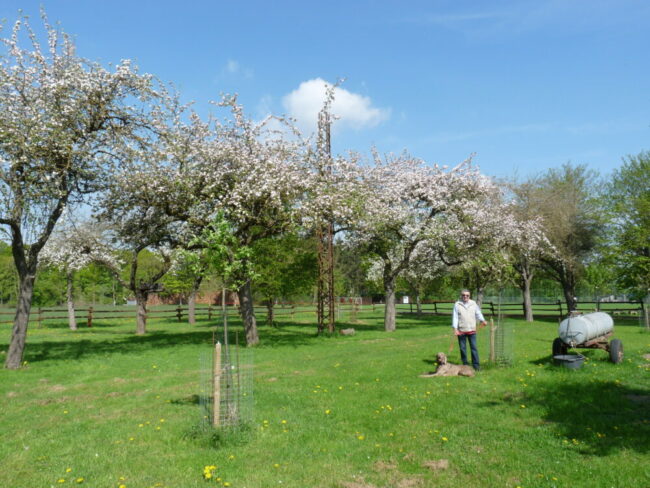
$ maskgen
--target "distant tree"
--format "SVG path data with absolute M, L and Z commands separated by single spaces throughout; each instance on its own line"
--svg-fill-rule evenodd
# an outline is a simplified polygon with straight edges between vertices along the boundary
M 253 261 L 256 273 L 256 277 L 253 282 L 256 292 L 264 297 L 267 308 L 267 324 L 274 325 L 274 305 L 279 298 L 289 298 L 296 295 L 307 294 L 312 290 L 316 276 L 316 251 L 313 240 L 306 239 L 295 232 L 289 232 L 283 235 L 258 241 L 253 247 Z
M 42 250 L 41 261 L 43 265 L 57 268 L 65 274 L 66 280 L 66 298 L 68 313 L 68 321 L 70 330 L 77 330 L 74 300 L 74 274 L 94 261 L 112 265 L 117 267 L 119 264 L 112 249 L 101 240 L 101 232 L 97 225 L 86 222 L 75 225 L 69 222 L 57 229 Z
M 5 49 L 0 56 L 0 224 L 9 238 L 19 280 L 19 289 L 15 319 L 5 365 L 9 369 L 18 369 L 22 362 L 39 256 L 65 208 L 101 189 L 112 166 L 119 164 L 122 151 L 146 141 L 145 129 L 151 122 L 151 103 L 157 96 L 151 77 L 138 74 L 128 61 L 123 61 L 111 71 L 77 56 L 73 42 L 67 35 L 51 26 L 43 14 L 48 46 L 43 49 L 26 19 L 16 20 L 11 35 L 0 40 Z
M 634 156 L 627 157 L 620 168 L 615 171 L 607 188 L 607 198 L 609 214 L 609 251 L 607 255 L 614 265 L 618 275 L 617 282 L 621 288 L 640 298 L 650 294 L 650 150 Z
M 448 273 L 449 267 L 440 260 L 437 250 L 425 244 L 416 248 L 407 268 L 403 274 L 402 278 L 407 283 L 411 293 L 415 299 L 417 314 L 422 315 L 422 298 L 426 289 L 430 287 L 443 276 Z
M 530 322 L 534 320 L 531 293 L 532 285 L 534 276 L 541 266 L 541 260 L 543 256 L 554 256 L 554 249 L 544 233 L 544 225 L 536 207 L 536 202 L 540 200 L 540 189 L 529 181 L 521 183 L 512 183 L 507 185 L 512 196 L 513 214 L 518 223 L 517 227 L 519 231 L 516 239 L 511 240 L 508 250 L 509 259 L 514 271 L 514 279 L 522 293 L 524 309 L 524 316 L 526 321 Z
M 586 264 L 582 277 L 579 283 L 579 288 L 581 291 L 580 295 L 592 295 L 595 299 L 599 299 L 605 295 L 609 295 L 615 293 L 616 289 L 614 285 L 617 283 L 616 269 L 600 255 L 595 260 Z
M 178 295 L 186 300 L 188 307 L 188 322 L 192 325 L 196 323 L 196 302 L 200 287 L 204 280 L 210 273 L 209 258 L 205 249 L 200 248 L 195 250 L 191 250 L 180 248 L 174 252 L 172 266 L 169 272 L 162 278 L 163 290 L 162 295 Z
M 593 253 L 604 228 L 604 216 L 599 200 L 599 181 L 597 173 L 588 169 L 583 165 L 574 166 L 568 163 L 557 169 L 552 169 L 530 181 L 534 190 L 531 200 L 532 207 L 542 220 L 543 230 L 554 251 L 541 257 L 541 263 L 554 278 L 561 285 L 568 310 L 575 310 L 577 306 L 576 297 L 576 287 L 586 262 Z
M 5 305 L 9 303 L 15 303 L 17 294 L 18 282 L 16 270 L 10 246 L 0 240 L 0 305 Z
M 93 262 L 82 268 L 75 275 L 76 279 L 77 293 L 78 297 L 83 301 L 91 305 L 109 303 L 113 305 L 124 304 L 126 299 L 124 288 L 111 271 L 100 263 Z

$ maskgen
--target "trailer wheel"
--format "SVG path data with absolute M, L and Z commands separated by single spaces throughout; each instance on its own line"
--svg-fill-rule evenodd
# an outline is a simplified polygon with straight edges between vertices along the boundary
M 552 355 L 555 356 L 560 355 L 564 355 L 567 353 L 568 349 L 567 345 L 566 345 L 559 337 L 554 339 L 552 346 Z
M 610 342 L 609 347 L 610 359 L 614 364 L 618 364 L 622 362 L 623 358 L 623 347 L 622 342 L 618 339 L 614 339 Z

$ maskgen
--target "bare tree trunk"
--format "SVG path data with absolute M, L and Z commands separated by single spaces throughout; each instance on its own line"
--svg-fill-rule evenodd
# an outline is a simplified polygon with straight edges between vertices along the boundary
M 269 297 L 266 304 L 267 306 L 267 325 L 272 326 L 274 325 L 274 307 L 275 301 L 273 297 Z
M 421 296 L 419 290 L 416 289 L 415 294 L 416 300 L 417 316 L 421 316 L 422 314 L 422 309 Z
M 254 310 L 253 298 L 251 288 L 251 282 L 249 278 L 239 289 L 238 293 L 240 304 L 240 311 L 246 335 L 247 345 L 252 346 L 259 344 L 259 338 Z
M 193 286 L 188 298 L 188 320 L 189 324 L 194 325 L 196 322 L 196 300 L 198 293 L 202 280 L 202 276 L 198 276 L 194 281 Z
M 562 286 L 565 299 L 567 307 L 569 313 L 573 311 L 577 310 L 577 298 L 575 294 L 576 281 L 575 276 L 570 270 L 565 270 L 560 277 L 560 282 Z
M 19 291 L 16 310 L 10 343 L 5 364 L 6 369 L 19 369 L 22 363 L 26 339 L 34 285 L 36 274 L 35 269 L 30 269 L 24 264 L 19 271 Z M 33 268 L 37 267 L 34 264 Z
M 136 300 L 137 312 L 137 316 L 136 335 L 146 335 L 147 314 L 147 310 L 148 292 L 141 290 L 136 290 L 135 294 Z
M 72 330 L 77 330 L 77 326 L 75 314 L 74 296 L 73 289 L 73 273 L 70 269 L 66 271 L 67 289 L 67 306 L 68 312 L 69 328 Z
M 534 319 L 533 314 L 531 294 L 531 286 L 533 277 L 533 273 L 525 267 L 521 273 L 521 277 L 520 284 L 523 297 L 524 314 L 526 322 L 532 322 Z
M 476 298 L 475 302 L 476 302 L 479 308 L 481 307 L 483 302 L 484 296 L 484 288 L 482 287 L 478 287 L 480 288 L 477 288 Z
M 395 279 L 388 279 L 384 278 L 385 306 L 385 312 L 384 323 L 385 331 L 391 332 L 396 330 L 396 315 L 395 292 Z

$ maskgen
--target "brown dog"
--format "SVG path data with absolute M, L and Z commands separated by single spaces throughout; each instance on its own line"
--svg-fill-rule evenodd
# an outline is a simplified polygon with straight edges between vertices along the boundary
M 420 377 L 427 378 L 437 376 L 465 376 L 472 377 L 476 375 L 473 368 L 467 365 L 456 365 L 447 362 L 447 356 L 441 352 L 437 354 L 437 361 L 438 365 L 436 371 L 432 373 L 421 374 Z

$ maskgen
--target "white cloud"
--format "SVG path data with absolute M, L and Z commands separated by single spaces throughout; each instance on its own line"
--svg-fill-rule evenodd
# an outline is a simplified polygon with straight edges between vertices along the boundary
M 240 71 L 240 66 L 238 62 L 234 60 L 228 60 L 227 65 L 226 63 L 225 71 L 231 74 L 235 74 Z
M 334 130 L 346 128 L 351 128 L 357 130 L 375 126 L 388 119 L 391 110 L 374 107 L 370 98 L 351 92 L 340 87 L 336 87 L 334 93 L 334 100 L 332 104 L 332 113 L 337 119 L 332 126 Z M 314 132 L 316 128 L 318 113 L 322 108 L 325 98 L 327 88 L 332 85 L 319 77 L 301 83 L 298 88 L 283 97 L 283 105 L 288 115 L 296 120 L 298 127 L 306 134 Z
M 253 78 L 254 74 L 253 70 L 248 68 L 243 67 L 237 60 L 229 59 L 224 66 L 223 66 L 219 75 L 219 78 L 240 78 L 249 79 Z

